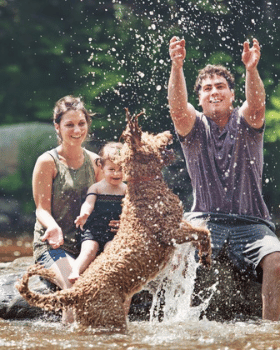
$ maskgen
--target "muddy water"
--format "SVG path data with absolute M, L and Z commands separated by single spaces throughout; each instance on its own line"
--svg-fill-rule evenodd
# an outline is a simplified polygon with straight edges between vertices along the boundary
M 129 323 L 128 331 L 126 335 L 114 334 L 98 334 L 93 330 L 89 330 L 81 332 L 73 327 L 64 327 L 59 323 L 46 320 L 38 320 L 34 321 L 0 321 L 0 349 L 98 349 L 102 350 L 107 349 L 127 349 L 131 350 L 142 349 L 150 349 L 161 350 L 165 349 L 180 350 L 190 349 L 195 350 L 201 349 L 246 350 L 262 349 L 273 350 L 280 349 L 280 323 L 238 323 L 223 324 L 212 321 L 200 321 L 192 320 L 181 322 L 165 322 L 156 324 L 148 322 L 135 322 Z
M 113 349 L 120 349 L 135 350 L 140 349 L 169 350 L 183 350 L 187 349 L 194 350 L 204 349 L 213 350 L 257 350 L 261 349 L 272 350 L 280 350 L 280 322 L 273 323 L 260 320 L 254 321 L 221 323 L 205 320 L 198 320 L 199 309 L 189 308 L 189 295 L 192 290 L 193 272 L 193 260 L 189 264 L 189 272 L 184 281 L 181 280 L 180 263 L 175 258 L 170 272 L 164 277 L 168 276 L 168 292 L 166 296 L 165 317 L 161 323 L 157 320 L 156 313 L 158 302 L 155 297 L 151 313 L 156 317 L 151 317 L 150 322 L 129 322 L 127 334 L 101 334 L 92 329 L 80 330 L 76 325 L 68 326 L 62 326 L 57 320 L 43 317 L 35 320 L 20 320 L 12 321 L 0 319 L 0 349 Z M 2 244 L 0 246 L 1 262 L 10 261 L 23 254 L 29 255 L 31 251 L 30 240 L 21 240 L 21 243 L 1 240 Z

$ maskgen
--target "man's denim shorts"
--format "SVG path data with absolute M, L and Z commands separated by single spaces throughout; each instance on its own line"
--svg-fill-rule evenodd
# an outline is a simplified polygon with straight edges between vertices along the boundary
M 212 259 L 215 260 L 224 248 L 228 257 L 232 262 L 240 271 L 242 273 L 257 281 L 261 281 L 262 277 L 262 271 L 259 264 L 266 255 L 276 252 L 280 252 L 280 243 L 279 239 L 274 232 L 275 227 L 271 222 L 253 217 L 245 216 L 217 215 L 211 215 L 209 220 L 205 216 L 207 226 L 211 234 Z M 195 224 L 192 220 L 203 219 L 203 217 L 192 218 L 191 215 L 185 215 L 185 218 Z

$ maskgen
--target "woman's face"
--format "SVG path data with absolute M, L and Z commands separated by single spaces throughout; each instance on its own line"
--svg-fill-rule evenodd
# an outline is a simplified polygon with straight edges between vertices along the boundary
M 63 115 L 59 124 L 55 123 L 55 128 L 57 132 L 61 139 L 62 143 L 66 143 L 72 146 L 79 146 L 83 143 L 87 136 L 88 132 L 88 124 L 85 116 L 83 112 L 81 111 L 69 110 Z

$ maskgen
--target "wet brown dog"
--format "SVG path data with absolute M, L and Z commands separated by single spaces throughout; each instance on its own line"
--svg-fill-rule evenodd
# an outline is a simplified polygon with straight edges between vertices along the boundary
M 174 251 L 173 243 L 195 242 L 198 247 L 201 262 L 206 265 L 210 265 L 211 248 L 209 231 L 202 227 L 193 227 L 183 219 L 183 209 L 180 200 L 168 187 L 164 181 L 161 170 L 170 160 L 169 151 L 165 148 L 172 140 L 172 135 L 168 131 L 155 135 L 143 132 L 138 125 L 138 116 L 131 116 L 127 110 L 127 126 L 122 136 L 124 140 L 124 146 L 114 161 L 118 162 L 122 167 L 127 183 L 127 193 L 123 202 L 123 209 L 118 232 L 105 252 L 101 253 L 76 282 L 72 288 L 45 295 L 34 293 L 28 289 L 28 280 L 33 275 L 40 275 L 48 279 L 53 280 L 52 272 L 39 265 L 35 265 L 29 268 L 17 287 L 19 291 L 30 304 L 49 310 L 56 310 L 65 308 L 70 306 L 74 308 L 77 322 L 83 326 L 87 326 L 118 329 L 122 331 L 126 329 L 126 314 L 124 308 L 124 303 L 137 292 L 141 290 L 149 281 L 155 278 L 171 258 Z

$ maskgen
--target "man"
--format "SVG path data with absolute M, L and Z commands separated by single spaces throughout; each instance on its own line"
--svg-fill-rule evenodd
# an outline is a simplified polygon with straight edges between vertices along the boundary
M 168 89 L 168 96 L 171 116 L 183 150 L 193 189 L 194 204 L 188 218 L 206 218 L 212 236 L 213 260 L 226 245 L 227 253 L 233 264 L 243 273 L 250 277 L 261 277 L 262 285 L 263 319 L 278 321 L 280 314 L 280 243 L 274 232 L 275 229 L 262 196 L 263 143 L 265 115 L 265 90 L 257 69 L 260 56 L 259 42 L 254 38 L 252 48 L 247 41 L 243 46 L 242 60 L 246 69 L 245 93 L 246 100 L 240 108 L 233 109 L 234 93 L 234 79 L 228 70 L 221 66 L 208 65 L 200 71 L 195 86 L 202 112 L 198 112 L 189 102 L 183 70 L 183 65 L 186 54 L 185 41 L 173 36 L 169 49 L 172 65 Z

